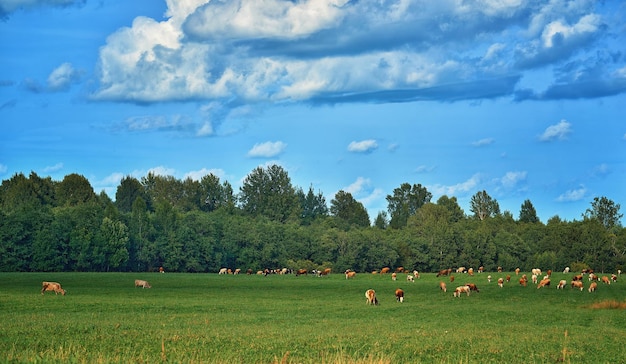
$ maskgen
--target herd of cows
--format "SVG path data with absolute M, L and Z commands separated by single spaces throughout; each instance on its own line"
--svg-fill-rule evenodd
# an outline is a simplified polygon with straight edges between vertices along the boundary
M 586 276 L 589 283 L 587 290 L 591 293 L 597 290 L 598 282 L 608 285 L 617 281 L 622 271 L 618 269 L 616 274 L 598 276 L 593 270 L 585 269 L 579 274 L 573 276 L 570 283 L 572 289 L 584 290 L 584 277 Z M 255 272 L 257 275 L 284 274 L 307 275 L 311 274 L 320 277 L 329 275 L 333 271 L 329 268 L 309 271 L 305 269 L 293 270 L 285 268 L 273 270 L 267 269 Z M 378 271 L 373 271 L 372 274 L 389 275 L 394 282 L 400 274 L 406 274 L 406 282 L 413 282 L 420 277 L 420 273 L 415 270 L 411 272 L 400 266 L 392 272 L 390 268 L 386 267 Z M 536 268 L 531 270 L 531 282 L 539 289 L 551 285 L 552 270 L 548 270 L 544 275 L 540 269 Z M 435 277 L 448 277 L 451 284 L 455 279 L 454 272 L 474 276 L 473 268 L 460 267 L 455 270 L 451 269 L 440 270 Z M 479 292 L 477 285 L 473 283 L 468 283 L 455 287 L 452 297 L 459 297 L 463 294 L 469 296 L 472 291 Z M 43 281 L 42 285 L 41 294 L 50 291 L 65 296 L 66 292 L 58 282 Z M 375 289 L 368 289 L 365 294 L 367 305 L 378 305 Z M 520 276 L 518 281 L 521 286 L 526 287 L 529 283 L 527 275 L 520 272 L 519 268 L 514 271 L 516 276 Z M 504 277 L 497 278 L 497 283 L 500 288 L 511 281 L 511 275 L 509 273 Z M 221 268 L 217 274 L 231 274 L 236 275 L 241 273 L 240 269 L 233 270 L 226 268 Z M 152 288 L 148 281 L 136 279 L 134 283 L 135 287 Z M 399 288 L 394 291 L 397 302 L 404 303 L 404 291 Z M 356 277 L 357 273 L 351 270 L 345 270 L 345 279 L 352 279 Z M 563 289 L 568 285 L 567 280 L 561 279 L 556 285 L 556 289 Z M 481 267 L 476 272 L 479 274 L 486 273 L 489 284 L 492 280 L 492 276 Z M 447 292 L 447 284 L 443 281 L 439 281 L 440 291 Z M 564 274 L 570 273 L 570 268 L 566 267 L 563 271 Z M 250 275 L 254 273 L 250 268 L 245 274 Z M 498 273 L 503 273 L 502 268 L 498 268 Z M 158 272 L 164 273 L 163 267 Z

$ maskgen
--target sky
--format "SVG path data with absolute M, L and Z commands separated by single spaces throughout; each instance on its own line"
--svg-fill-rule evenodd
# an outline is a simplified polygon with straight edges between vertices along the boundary
M 387 208 L 386 197 L 403 183 L 420 184 L 433 194 L 433 203 L 441 196 L 456 197 L 462 209 L 469 215 L 471 197 L 483 189 L 517 219 L 523 202 L 530 199 L 542 223 L 555 216 L 567 221 L 580 220 L 595 197 L 607 197 L 626 210 L 626 2 L 607 0 L 204 0 L 0 0 L 0 179 L 33 172 L 60 181 L 68 174 L 79 173 L 89 180 L 97 194 L 104 190 L 112 199 L 123 176 L 145 177 L 148 173 L 194 179 L 212 173 L 231 184 L 236 192 L 253 169 L 278 164 L 287 171 L 295 187 L 322 193 L 328 202 L 342 189 L 366 206 L 371 220 Z

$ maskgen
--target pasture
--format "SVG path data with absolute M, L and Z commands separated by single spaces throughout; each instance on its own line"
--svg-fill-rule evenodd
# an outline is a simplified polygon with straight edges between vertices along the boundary
M 508 273 L 455 274 L 456 280 L 424 273 L 413 283 L 406 281 L 406 274 L 399 274 L 397 282 L 386 276 L 359 273 L 348 281 L 342 273 L 326 277 L 279 275 L 262 276 L 203 274 L 113 273 L 0 273 L 0 362 L 145 363 L 365 363 L 626 363 L 626 282 L 619 281 L 610 285 L 599 284 L 596 292 L 589 294 L 586 276 L 584 292 L 569 287 L 572 274 L 554 273 L 551 286 L 538 289 L 530 281 L 527 287 L 520 287 L 513 272 L 511 281 L 500 288 L 495 281 Z M 58 281 L 68 291 L 66 296 L 40 293 L 42 281 Z M 454 287 L 471 282 L 478 286 L 480 293 L 472 292 L 470 296 L 453 297 Z M 366 306 L 364 291 L 375 288 L 380 305 Z M 134 288 L 134 279 L 145 279 L 152 285 L 152 289 Z M 394 294 L 396 287 L 405 290 L 405 303 L 396 302 Z M 568 279 L 568 286 L 563 290 L 556 290 L 559 279 Z M 439 281 L 447 282 L 448 292 L 439 290 Z M 492 283 L 487 282 L 487 274 L 493 275 Z

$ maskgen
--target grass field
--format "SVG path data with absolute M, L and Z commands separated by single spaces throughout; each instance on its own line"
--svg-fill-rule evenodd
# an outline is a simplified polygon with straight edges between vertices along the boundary
M 470 276 L 457 274 L 454 284 L 445 278 L 449 288 L 447 293 L 440 292 L 435 274 L 424 274 L 414 283 L 407 282 L 402 274 L 395 283 L 390 276 L 360 274 L 347 281 L 342 273 L 323 277 L 284 275 L 261 276 L 201 274 L 55 273 L 0 273 L 0 362 L 151 363 L 431 363 L 626 363 L 626 283 L 619 281 L 609 286 L 600 283 L 597 292 L 582 291 L 570 289 L 556 290 L 555 283 L 572 275 L 554 274 L 552 287 L 537 289 L 531 284 L 526 288 L 512 282 L 499 288 L 494 280 L 506 274 L 490 273 L 495 279 L 488 284 L 487 273 Z M 65 297 L 48 292 L 42 297 L 40 289 L 43 280 L 60 282 L 68 292 Z M 454 299 L 453 287 L 470 282 L 476 283 L 481 292 Z M 366 306 L 364 293 L 367 288 L 376 289 L 380 306 Z M 151 289 L 134 288 L 134 279 L 146 279 L 153 285 Z M 396 302 L 394 292 L 400 286 L 406 293 L 404 304 Z

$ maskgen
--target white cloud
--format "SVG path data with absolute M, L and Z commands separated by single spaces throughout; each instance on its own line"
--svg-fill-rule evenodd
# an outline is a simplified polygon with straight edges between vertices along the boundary
M 585 196 L 587 192 L 587 189 L 583 186 L 582 185 L 579 189 L 569 190 L 559 196 L 556 200 L 556 201 L 561 202 L 570 202 L 582 200 Z
M 480 147 L 492 144 L 496 141 L 492 138 L 485 138 L 483 139 L 482 139 L 472 142 L 472 145 L 476 147 Z
M 52 91 L 61 91 L 69 89 L 72 84 L 78 82 L 81 76 L 81 72 L 74 69 L 70 63 L 64 63 L 52 71 L 47 80 L 48 89 Z
M 163 166 L 156 166 L 158 167 L 150 168 L 147 173 L 151 173 L 158 176 L 168 177 L 169 176 L 174 176 L 176 172 L 176 170 L 172 168 L 168 168 Z
M 475 174 L 467 180 L 463 182 L 453 185 L 449 185 L 449 186 L 437 184 L 428 186 L 428 190 L 435 196 L 441 196 L 445 195 L 450 196 L 458 196 L 463 195 L 474 190 L 478 186 L 481 181 L 481 177 L 480 174 Z
M 557 139 L 561 140 L 566 138 L 572 131 L 570 123 L 565 120 L 561 120 L 558 124 L 552 125 L 547 128 L 539 138 L 542 141 L 551 141 Z
M 541 36 L 543 43 L 543 47 L 550 48 L 554 46 L 556 42 L 561 43 L 570 41 L 572 38 L 581 37 L 591 33 L 595 33 L 597 31 L 600 24 L 600 17 L 595 14 L 587 14 L 579 19 L 578 23 L 571 26 L 564 24 L 561 20 L 553 21 L 546 26 Z
M 358 177 L 357 180 L 348 186 L 343 188 L 344 191 L 349 193 L 353 195 L 354 196 L 358 195 L 368 188 L 369 187 L 371 183 L 370 179 L 362 177 Z
M 515 171 L 513 172 L 507 172 L 499 181 L 502 186 L 506 189 L 511 189 L 515 187 L 520 183 L 526 180 L 527 175 L 527 171 Z
M 212 169 L 202 168 L 202 169 L 195 171 L 191 171 L 185 174 L 184 179 L 190 178 L 195 181 L 199 181 L 204 177 L 211 174 L 221 179 L 225 179 L 226 175 L 225 171 L 221 169 Z
M 57 172 L 63 169 L 64 165 L 64 164 L 60 162 L 56 164 L 51 166 L 46 166 L 43 170 L 44 173 L 52 173 Z
M 434 166 L 421 165 L 417 167 L 415 171 L 417 173 L 428 173 L 433 171 L 437 168 Z
M 253 147 L 248 153 L 248 157 L 254 157 L 269 158 L 274 157 L 278 155 L 284 151 L 287 145 L 281 141 L 273 142 L 268 142 L 257 144 L 256 143 Z
M 357 141 L 352 141 L 348 146 L 348 151 L 352 152 L 363 153 L 367 153 L 372 151 L 378 148 L 378 144 L 377 144 L 376 140 L 370 139 L 369 140 Z

